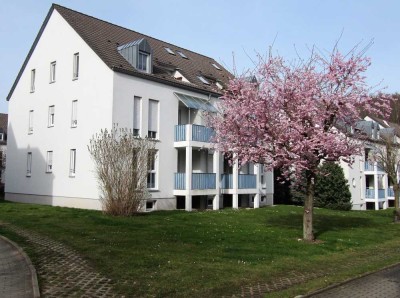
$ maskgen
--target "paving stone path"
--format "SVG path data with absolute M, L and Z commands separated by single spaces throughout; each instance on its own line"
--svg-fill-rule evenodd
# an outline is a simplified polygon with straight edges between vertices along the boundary
M 122 297 L 114 292 L 111 279 L 104 276 L 99 273 L 84 259 L 75 251 L 58 242 L 36 233 L 19 228 L 12 225 L 2 225 L 7 229 L 26 239 L 30 244 L 38 257 L 34 260 L 34 264 L 41 283 L 41 293 L 42 297 L 115 297 Z
M 369 255 L 367 259 L 355 259 L 350 262 L 346 263 L 339 263 L 334 266 L 325 268 L 324 270 L 317 270 L 313 272 L 307 272 L 303 273 L 292 271 L 294 272 L 287 272 L 286 277 L 276 277 L 273 281 L 265 283 L 259 283 L 255 285 L 245 286 L 241 287 L 241 292 L 231 297 L 250 297 L 254 298 L 259 297 L 263 297 L 267 294 L 272 292 L 281 291 L 289 288 L 292 286 L 298 285 L 304 283 L 313 279 L 319 278 L 331 275 L 339 271 L 344 270 L 358 266 L 360 264 L 364 264 L 367 262 L 382 260 L 389 258 L 383 253 L 377 253 L 374 255 Z M 400 253 L 400 248 L 398 248 L 396 252 Z M 338 297 L 345 297 L 343 296 L 335 296 Z M 304 294 L 303 292 L 298 294 Z M 395 284 L 398 286 L 400 284 Z

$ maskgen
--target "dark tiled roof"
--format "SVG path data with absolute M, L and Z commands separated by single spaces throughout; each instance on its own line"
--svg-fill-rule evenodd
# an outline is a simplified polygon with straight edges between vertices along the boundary
M 84 14 L 56 4 L 53 4 L 43 23 L 27 56 L 8 95 L 6 100 L 10 100 L 14 90 L 43 32 L 54 9 L 58 11 L 61 15 L 102 60 L 109 67 L 115 71 L 156 81 L 207 94 L 211 94 L 218 96 L 223 94 L 215 84 L 207 85 L 201 82 L 197 76 L 202 74 L 208 81 L 212 80 L 220 82 L 223 86 L 227 84 L 232 75 L 221 65 L 211 58 L 154 38 Z M 153 74 L 149 74 L 138 71 L 121 56 L 117 50 L 118 46 L 140 39 L 145 38 L 153 49 Z M 186 83 L 173 78 L 171 75 L 166 72 L 166 69 L 172 70 L 176 69 L 190 81 L 190 83 Z M 168 47 L 176 53 L 176 55 L 170 55 L 163 47 Z M 183 58 L 176 51 L 180 51 L 186 55 L 188 59 Z M 216 64 L 221 70 L 216 69 L 212 64 Z
M 209 92 L 220 94 L 221 92 L 215 84 L 206 85 L 199 80 L 197 76 L 202 75 L 207 79 L 221 82 L 224 85 L 228 83 L 229 79 L 232 75 L 213 59 L 177 46 L 107 22 L 98 19 L 72 10 L 58 5 L 52 5 L 82 38 L 111 69 L 121 72 L 156 80 L 189 88 L 194 88 Z M 119 54 L 117 47 L 142 38 L 146 38 L 153 51 L 153 74 L 144 73 L 137 70 Z M 167 69 L 178 69 L 191 83 L 186 83 L 175 79 L 164 70 Z M 165 49 L 166 46 L 176 53 L 175 55 L 169 54 Z M 183 52 L 188 58 L 187 60 L 177 53 L 177 51 Z M 221 70 L 216 69 L 212 64 L 214 63 L 219 66 Z

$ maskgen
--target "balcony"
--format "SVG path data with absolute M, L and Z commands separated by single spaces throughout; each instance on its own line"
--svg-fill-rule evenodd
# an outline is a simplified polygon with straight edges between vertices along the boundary
M 374 171 L 374 163 L 372 162 L 365 161 L 365 171 Z
M 193 173 L 192 176 L 192 189 L 201 189 L 199 190 L 208 189 L 216 189 L 216 174 L 214 173 Z
M 191 190 L 195 190 L 216 189 L 216 174 L 214 173 L 192 173 L 192 185 Z M 177 190 L 185 190 L 186 188 L 186 182 L 185 173 L 175 173 L 174 176 L 174 189 Z
M 375 199 L 375 189 L 366 189 L 365 196 L 366 198 L 371 199 Z M 385 191 L 386 193 L 385 189 L 378 189 L 378 199 L 384 199 L 385 197 Z
M 191 141 L 204 142 L 209 143 L 214 135 L 214 130 L 211 128 L 200 125 L 192 124 L 187 124 L 185 125 L 176 125 L 175 128 L 175 134 L 174 141 L 176 142 L 187 141 Z M 191 137 L 188 137 L 188 132 L 190 132 Z
M 252 189 L 256 188 L 257 183 L 256 182 L 256 175 L 246 174 L 239 174 L 238 177 L 238 189 Z M 224 189 L 233 189 L 233 175 L 231 174 L 222 174 L 221 184 L 221 188 Z
M 376 198 L 375 197 L 375 190 L 373 189 L 366 189 L 365 194 L 365 198 L 372 199 Z
M 390 197 L 394 197 L 394 189 L 392 188 L 388 188 L 387 191 L 387 196 Z

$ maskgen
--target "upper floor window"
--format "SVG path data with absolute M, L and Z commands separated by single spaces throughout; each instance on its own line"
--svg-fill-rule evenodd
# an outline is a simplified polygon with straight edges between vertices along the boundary
M 34 112 L 35 111 L 31 110 L 29 112 L 28 128 L 28 134 L 32 134 L 33 132 L 33 118 Z
M 73 78 L 74 80 L 78 79 L 79 75 L 79 53 L 75 53 L 73 57 Z
M 53 105 L 51 106 L 49 106 L 48 115 L 48 127 L 52 127 L 54 126 L 55 110 L 55 106 Z
M 155 100 L 149 99 L 148 118 L 148 138 L 152 138 L 154 139 L 158 137 L 157 135 L 158 129 L 158 119 L 159 111 L 158 113 L 159 107 L 158 109 L 159 102 Z
M 77 108 L 78 100 L 73 100 L 72 103 L 71 121 L 71 127 L 77 127 Z
M 141 51 L 139 51 L 138 62 L 138 69 L 143 71 L 148 72 L 148 66 L 149 54 Z
M 134 102 L 133 121 L 133 135 L 136 136 L 140 136 L 141 120 L 141 97 L 135 96 L 134 97 Z
M 50 83 L 51 83 L 55 82 L 56 78 L 56 61 L 50 63 Z
M 30 87 L 30 91 L 32 94 L 35 90 L 35 76 L 36 72 L 35 69 L 32 69 L 31 72 L 31 78 Z
M 207 80 L 202 76 L 198 76 L 199 80 L 203 83 L 209 85 L 211 84 L 207 81 L 209 80 Z
M 53 151 L 47 151 L 46 166 L 46 171 L 47 173 L 51 173 L 53 168 L 52 169 L 53 163 Z

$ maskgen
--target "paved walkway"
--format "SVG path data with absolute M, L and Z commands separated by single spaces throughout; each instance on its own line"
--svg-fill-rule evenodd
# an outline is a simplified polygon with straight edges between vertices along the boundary
M 0 236 L 0 297 L 17 298 L 25 298 L 40 297 L 36 274 L 35 270 L 26 254 L 13 242 L 2 236 Z
M 396 298 L 400 297 L 400 264 L 399 264 L 383 270 L 337 285 L 310 295 L 304 297 L 321 298 L 344 298 L 348 297 L 355 298 L 376 298 L 380 297 L 391 298 Z
M 74 250 L 58 242 L 40 234 L 7 224 L 2 224 L 3 228 L 10 230 L 27 240 L 30 246 L 34 251 L 36 256 L 34 262 L 41 285 L 40 289 L 42 297 L 112 297 L 122 297 L 114 292 L 112 281 L 98 272 L 83 258 Z M 16 297 L 33 297 L 31 296 L 3 296 L 0 290 L 0 297 Z M 0 250 L 0 259 L 2 255 Z

